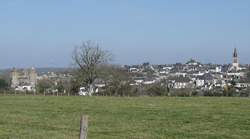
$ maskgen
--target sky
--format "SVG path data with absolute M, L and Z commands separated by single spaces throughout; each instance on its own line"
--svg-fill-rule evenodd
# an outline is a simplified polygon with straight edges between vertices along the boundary
M 38 0 L 0 0 L 0 68 L 25 67 L 67 67 L 72 66 L 72 52 L 75 46 L 79 46 L 84 41 L 91 40 L 99 43 L 102 49 L 110 51 L 113 55 L 112 63 L 119 64 L 139 64 L 143 62 L 149 62 L 153 64 L 168 64 L 179 62 L 183 63 L 192 58 L 196 59 L 203 63 L 230 63 L 232 59 L 233 48 L 237 47 L 241 63 L 250 63 L 250 0 Z

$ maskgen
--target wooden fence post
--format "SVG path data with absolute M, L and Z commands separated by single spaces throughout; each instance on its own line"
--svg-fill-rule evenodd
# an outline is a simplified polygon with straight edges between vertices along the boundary
M 88 124 L 88 116 L 81 115 L 80 126 L 80 139 L 87 139 Z

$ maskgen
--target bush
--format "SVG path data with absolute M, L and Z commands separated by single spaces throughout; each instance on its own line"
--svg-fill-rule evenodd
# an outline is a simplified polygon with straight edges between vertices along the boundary
M 250 88 L 246 88 L 246 89 L 240 91 L 239 94 L 240 97 L 249 97 L 250 95 Z
M 174 96 L 187 97 L 192 96 L 193 92 L 193 89 L 189 88 L 185 88 L 181 89 L 174 89 L 170 91 L 170 96 Z
M 219 90 L 205 90 L 204 92 L 204 96 L 224 96 L 223 91 Z
M 130 86 L 128 82 L 121 82 L 115 81 L 111 83 L 106 87 L 106 88 L 104 92 L 100 93 L 101 95 L 116 96 L 135 96 L 136 94 L 137 93 L 133 91 L 136 90 L 131 86 Z
M 151 96 L 168 96 L 169 89 L 166 87 L 160 84 L 152 84 L 154 85 L 146 86 L 145 85 L 146 90 L 145 88 L 146 94 L 146 95 Z
M 53 87 L 53 82 L 52 81 L 48 79 L 43 79 L 45 80 L 39 80 L 36 87 L 37 93 L 43 93 L 48 89 Z
M 9 86 L 7 81 L 4 79 L 0 78 L 0 90 L 6 90 L 8 87 Z

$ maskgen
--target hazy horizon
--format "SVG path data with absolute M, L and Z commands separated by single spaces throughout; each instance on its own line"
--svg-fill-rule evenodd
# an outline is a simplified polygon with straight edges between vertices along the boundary
M 140 64 L 144 62 L 149 62 L 153 64 L 171 64 L 179 62 L 184 63 L 191 58 L 193 58 L 203 63 L 227 64 L 232 62 L 233 49 L 236 47 L 238 51 L 241 64 L 250 64 L 250 1 L 240 0 L 219 0 L 201 1 L 197 0 L 183 1 L 157 0 L 159 1 L 145 0 L 129 0 L 125 1 L 109 0 L 105 1 L 97 0 L 88 0 L 84 1 L 78 0 L 73 1 L 61 0 L 48 1 L 50 0 L 37 1 L 27 0 L 23 2 L 17 0 L 13 1 L 0 1 L 0 8 L 0 69 L 10 68 L 15 67 L 19 68 L 36 67 L 70 67 L 72 62 L 70 57 L 75 46 L 81 45 L 82 41 L 91 40 L 98 42 L 103 49 L 108 50 L 114 55 L 114 59 L 112 63 L 124 65 L 127 64 Z

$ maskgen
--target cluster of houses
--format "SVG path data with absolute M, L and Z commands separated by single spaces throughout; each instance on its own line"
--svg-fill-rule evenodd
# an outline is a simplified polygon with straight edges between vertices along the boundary
M 249 65 L 241 65 L 240 66 L 236 48 L 233 54 L 233 60 L 232 64 L 218 65 L 220 64 L 203 64 L 193 59 L 191 59 L 184 64 L 180 63 L 173 64 L 167 65 L 150 65 L 149 63 L 145 63 L 141 65 L 125 66 L 125 67 L 130 73 L 134 75 L 133 81 L 135 81 L 130 85 L 146 85 L 153 84 L 159 82 L 164 82 L 170 88 L 178 89 L 187 88 L 194 88 L 204 90 L 209 90 L 217 88 L 222 88 L 233 84 L 236 88 L 241 89 L 245 88 L 250 87 L 250 83 L 245 80 L 246 72 L 249 71 Z
M 159 83 L 163 84 L 170 88 L 178 89 L 189 88 L 194 88 L 202 90 L 211 90 L 217 88 L 223 88 L 233 84 L 236 88 L 241 89 L 245 88 L 250 87 L 250 83 L 244 80 L 246 76 L 246 72 L 249 71 L 249 65 L 241 65 L 240 66 L 236 48 L 233 54 L 233 60 L 232 64 L 226 64 L 222 65 L 216 64 L 203 64 L 193 59 L 191 59 L 184 64 L 180 63 L 164 65 L 152 65 L 149 63 L 144 63 L 140 65 L 134 65 L 130 66 L 126 65 L 122 67 L 130 74 L 132 78 L 130 82 L 130 86 L 135 86 L 150 85 L 154 84 Z M 72 77 L 69 72 L 67 73 L 56 73 L 52 72 L 40 73 L 38 74 L 34 68 L 26 70 L 21 70 L 13 69 L 11 73 L 11 87 L 18 91 L 36 91 L 36 85 L 39 80 L 49 80 L 53 81 L 53 84 L 57 85 L 58 82 L 65 81 L 69 81 Z M 95 81 L 95 88 L 94 92 L 98 92 L 98 89 L 105 87 L 106 83 L 99 79 Z M 85 86 L 78 89 L 80 95 L 85 95 L 87 94 Z M 59 91 L 57 90 L 51 90 L 54 91 Z

